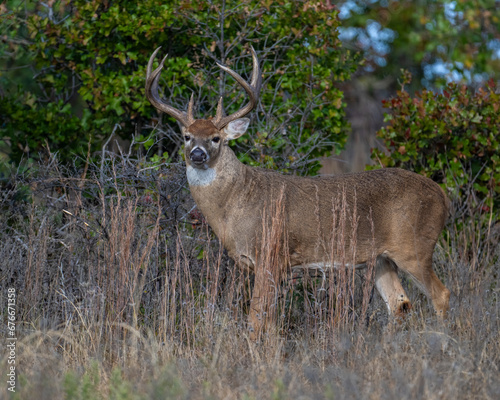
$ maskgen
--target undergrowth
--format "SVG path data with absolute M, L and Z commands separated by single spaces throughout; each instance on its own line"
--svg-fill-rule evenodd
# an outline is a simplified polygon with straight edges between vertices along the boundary
M 332 274 L 290 273 L 272 290 L 268 327 L 259 341 L 250 341 L 246 324 L 253 276 L 236 268 L 191 202 L 182 167 L 176 163 L 149 169 L 128 160 L 111 159 L 77 174 L 53 163 L 23 172 L 15 171 L 3 181 L 0 199 L 1 321 L 7 321 L 7 289 L 16 288 L 17 382 L 13 399 L 191 399 L 212 398 L 273 399 L 404 398 L 447 399 L 498 398 L 500 394 L 499 367 L 500 363 L 499 232 L 494 213 L 466 220 L 452 216 L 435 250 L 434 270 L 452 292 L 450 316 L 442 323 L 436 320 L 429 301 L 405 275 L 401 278 L 414 307 L 404 322 L 388 318 L 383 302 L 374 291 L 370 271 L 339 270 Z M 7 371 L 7 355 L 1 358 L 2 371 Z M 4 338 L 7 334 L 7 322 L 0 327 Z M 1 398 L 9 394 L 3 382 Z

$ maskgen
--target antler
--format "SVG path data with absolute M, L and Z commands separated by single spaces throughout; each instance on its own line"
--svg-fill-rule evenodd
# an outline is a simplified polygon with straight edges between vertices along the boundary
M 150 58 L 147 66 L 146 83 L 146 95 L 151 104 L 159 110 L 170 115 L 187 128 L 195 121 L 193 114 L 193 109 L 194 99 L 192 94 L 189 104 L 187 113 L 178 110 L 162 100 L 159 95 L 158 89 L 158 85 L 161 72 L 162 69 L 167 56 L 165 56 L 156 69 L 152 71 L 153 62 L 157 54 L 161 47 L 158 47 L 154 52 Z
M 219 131 L 230 122 L 246 115 L 254 108 L 257 103 L 262 82 L 258 59 L 254 49 L 251 47 L 253 66 L 252 75 L 250 84 L 243 79 L 239 74 L 229 68 L 217 63 L 220 68 L 232 76 L 244 89 L 250 97 L 250 101 L 238 111 L 229 116 L 225 116 L 221 97 L 218 103 L 215 119 L 214 118 L 213 123 Z

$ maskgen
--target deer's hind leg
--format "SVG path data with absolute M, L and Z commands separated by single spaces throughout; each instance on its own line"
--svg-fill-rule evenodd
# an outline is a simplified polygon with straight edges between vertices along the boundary
M 417 285 L 432 301 L 435 310 L 439 317 L 444 317 L 449 310 L 449 304 L 450 292 L 436 275 L 432 267 L 432 251 L 419 258 L 416 253 L 411 253 L 405 257 L 399 257 L 392 258 L 399 268 L 409 274 L 414 280 Z
M 375 285 L 378 291 L 385 303 L 391 315 L 402 316 L 411 309 L 411 304 L 409 299 L 399 280 L 396 265 L 388 258 L 383 255 L 377 256 L 375 271 Z

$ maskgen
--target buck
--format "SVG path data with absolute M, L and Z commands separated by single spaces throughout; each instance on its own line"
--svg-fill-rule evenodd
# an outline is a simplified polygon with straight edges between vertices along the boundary
M 248 268 L 256 274 L 249 313 L 249 324 L 257 331 L 261 326 L 262 299 L 269 285 L 263 251 L 266 246 L 263 230 L 270 229 L 271 220 L 263 215 L 273 204 L 280 203 L 283 226 L 282 242 L 282 268 L 335 268 L 342 260 L 332 259 L 334 237 L 340 210 L 333 205 L 342 202 L 357 218 L 355 232 L 345 241 L 346 251 L 354 242 L 355 267 L 363 267 L 375 256 L 375 286 L 385 303 L 390 314 L 401 316 L 411 308 L 411 304 L 398 278 L 398 268 L 410 275 L 414 281 L 432 301 L 435 310 L 441 317 L 448 311 L 450 293 L 433 271 L 432 262 L 433 251 L 448 214 L 449 201 L 440 186 L 426 177 L 402 169 L 388 168 L 358 173 L 319 177 L 296 177 L 245 165 L 239 161 L 228 145 L 229 140 L 235 139 L 246 133 L 250 120 L 244 117 L 254 108 L 258 100 L 262 80 L 258 59 L 252 47 L 253 72 L 249 83 L 230 68 L 218 64 L 221 69 L 233 77 L 249 96 L 250 101 L 238 111 L 226 117 L 221 96 L 214 119 L 194 119 L 192 95 L 186 112 L 176 109 L 160 98 L 159 91 L 159 80 L 166 56 L 153 71 L 153 63 L 159 48 L 151 55 L 147 68 L 146 95 L 154 107 L 176 119 L 180 124 L 185 143 L 184 149 L 189 187 L 196 204 L 232 258 L 243 268 Z

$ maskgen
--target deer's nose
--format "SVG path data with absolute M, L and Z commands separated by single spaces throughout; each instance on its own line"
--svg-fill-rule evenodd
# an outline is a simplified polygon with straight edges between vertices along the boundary
M 195 163 L 204 163 L 207 159 L 207 153 L 202 149 L 198 147 L 197 147 L 191 151 L 190 156 L 191 161 Z

